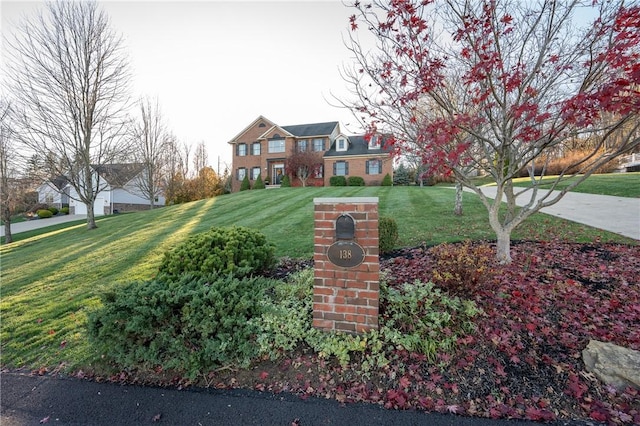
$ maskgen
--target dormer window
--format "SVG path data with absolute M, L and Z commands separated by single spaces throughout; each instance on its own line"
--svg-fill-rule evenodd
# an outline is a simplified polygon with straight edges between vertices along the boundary
M 336 151 L 347 151 L 347 142 L 346 138 L 341 138 L 338 138 L 336 142 Z
M 368 148 L 371 149 L 380 149 L 380 137 L 376 135 L 372 135 L 369 140 Z

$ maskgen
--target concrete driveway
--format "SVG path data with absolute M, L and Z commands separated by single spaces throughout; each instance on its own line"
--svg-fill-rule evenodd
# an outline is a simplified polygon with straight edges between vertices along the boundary
M 44 219 L 35 219 L 11 224 L 11 233 L 12 235 L 16 234 L 62 223 L 80 220 L 86 220 L 86 215 L 62 215 Z M 5 235 L 4 224 L 0 228 L 0 237 Z
M 640 198 L 632 198 L 569 192 L 562 199 L 552 206 L 543 208 L 541 212 L 558 217 L 604 230 L 635 239 L 640 241 Z M 496 192 L 496 186 L 481 187 L 482 192 L 489 198 L 495 198 Z M 528 192 L 516 199 L 517 205 L 521 206 L 526 204 L 530 199 L 532 193 Z M 548 191 L 539 191 L 537 199 L 545 195 Z M 552 191 L 552 195 L 558 191 Z

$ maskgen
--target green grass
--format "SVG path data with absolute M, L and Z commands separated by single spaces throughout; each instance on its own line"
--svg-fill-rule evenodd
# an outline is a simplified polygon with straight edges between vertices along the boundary
M 635 172 L 631 173 L 616 173 L 592 175 L 571 191 L 575 192 L 636 198 L 640 198 L 640 172 Z M 539 187 L 542 188 L 550 188 L 552 184 L 557 178 L 557 176 L 548 176 L 543 178 Z M 576 177 L 564 178 L 554 189 L 560 190 L 564 189 L 574 181 Z M 520 178 L 513 181 L 515 186 L 525 187 L 531 185 L 530 178 Z
M 311 257 L 313 252 L 313 199 L 317 197 L 377 196 L 380 200 L 380 215 L 396 218 L 399 229 L 399 246 L 411 246 L 423 243 L 435 244 L 447 241 L 495 239 L 489 226 L 486 211 L 474 194 L 464 194 L 464 216 L 453 216 L 454 191 L 450 188 L 432 187 L 356 187 L 328 188 L 286 188 L 244 192 L 145 212 L 109 216 L 98 219 L 98 229 L 88 231 L 84 222 L 62 224 L 29 233 L 16 234 L 14 243 L 0 246 L 0 309 L 2 313 L 0 340 L 3 366 L 34 368 L 90 368 L 98 358 L 86 341 L 85 327 L 87 312 L 100 306 L 100 294 L 134 280 L 146 280 L 154 275 L 164 252 L 193 234 L 217 226 L 241 225 L 261 230 L 276 245 L 276 256 Z M 536 214 L 513 233 L 513 239 L 533 239 L 548 240 L 556 237 L 573 241 L 614 241 L 633 244 L 634 240 L 541 214 Z

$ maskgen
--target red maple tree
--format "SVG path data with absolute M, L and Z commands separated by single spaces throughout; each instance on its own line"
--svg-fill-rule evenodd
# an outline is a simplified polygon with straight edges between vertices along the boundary
M 356 98 L 344 102 L 372 132 L 381 130 L 396 135 L 391 143 L 397 155 L 417 156 L 433 170 L 453 174 L 461 184 L 475 191 L 488 210 L 490 223 L 498 239 L 497 258 L 506 263 L 511 262 L 510 245 L 512 231 L 530 215 L 556 202 L 595 171 L 619 156 L 632 150 L 640 144 L 640 8 L 636 3 L 626 7 L 624 1 L 590 2 L 523 2 L 518 0 L 452 1 L 422 0 L 374 1 L 370 3 L 354 2 L 355 14 L 349 19 L 352 31 L 349 47 L 356 60 L 354 67 L 345 70 L 344 76 Z M 564 155 L 569 144 L 589 139 L 588 148 L 562 169 L 550 188 L 571 177 L 570 183 L 560 191 L 538 190 L 550 160 Z M 492 200 L 473 182 L 471 170 L 492 175 L 498 191 Z M 530 188 L 515 189 L 512 180 L 528 170 Z M 373 37 L 374 49 L 359 39 L 361 27 Z M 504 200 L 507 204 L 507 210 L 498 209 Z

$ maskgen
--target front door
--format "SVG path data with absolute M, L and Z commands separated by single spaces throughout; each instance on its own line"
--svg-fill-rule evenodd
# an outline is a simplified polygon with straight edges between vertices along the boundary
M 272 167 L 273 183 L 277 185 L 280 185 L 283 177 L 284 177 L 284 164 L 282 163 L 274 163 Z

